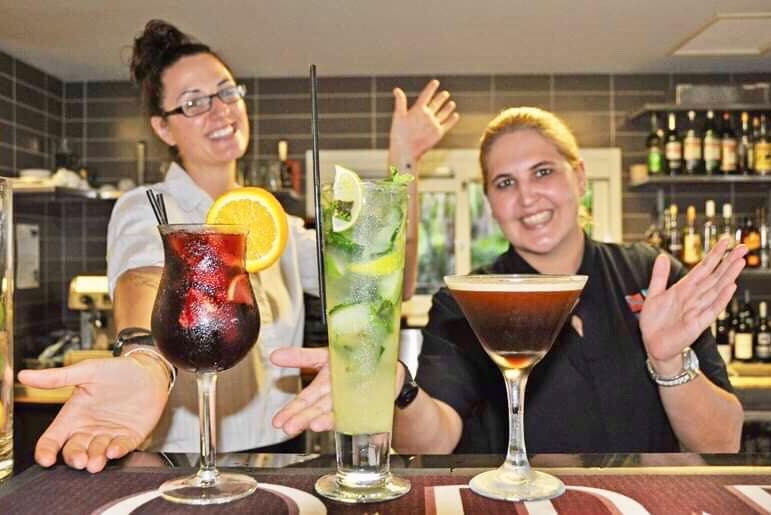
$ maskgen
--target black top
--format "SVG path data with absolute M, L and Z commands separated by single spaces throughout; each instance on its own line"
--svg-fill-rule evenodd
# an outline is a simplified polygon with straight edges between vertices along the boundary
M 583 339 L 568 319 L 551 350 L 531 372 L 526 389 L 525 429 L 526 447 L 529 453 L 549 452 L 562 453 L 657 452 L 678 451 L 679 446 L 662 405 L 657 386 L 648 375 L 645 365 L 646 356 L 637 317 L 632 307 L 635 295 L 646 292 L 657 251 L 646 244 L 619 245 L 596 242 L 587 237 L 582 261 L 578 273 L 590 276 L 574 313 L 583 322 Z M 443 288 L 434 295 L 419 362 L 417 382 L 428 394 L 452 406 L 462 418 L 463 432 L 455 453 L 506 453 L 508 440 L 508 406 L 502 374 L 482 348 L 448 289 Z M 699 359 L 702 372 L 713 382 L 729 392 L 733 391 L 711 333 L 707 329 L 692 346 Z M 475 273 L 538 273 L 511 247 L 491 265 Z M 669 285 L 685 275 L 686 269 L 673 259 Z

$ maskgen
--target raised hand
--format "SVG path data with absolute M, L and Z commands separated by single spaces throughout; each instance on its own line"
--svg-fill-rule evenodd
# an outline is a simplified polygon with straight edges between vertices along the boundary
M 406 93 L 400 88 L 394 88 L 394 109 L 390 134 L 390 151 L 392 155 L 391 162 L 397 164 L 405 160 L 412 162 L 416 161 L 427 151 L 437 144 L 448 131 L 458 122 L 460 115 L 455 111 L 456 103 L 450 99 L 450 92 L 443 90 L 437 94 L 439 80 L 431 80 L 424 88 L 412 106 L 408 108 Z
M 736 289 L 735 282 L 745 264 L 743 257 L 747 252 L 746 246 L 739 245 L 727 255 L 728 239 L 721 239 L 700 263 L 684 277 L 669 288 L 666 287 L 670 269 L 670 259 L 662 254 L 655 261 L 647 296 L 640 317 L 640 327 L 647 352 L 655 369 L 662 375 L 673 375 L 682 368 L 680 353 L 695 341 L 704 330 L 710 325 L 729 302 Z
M 19 381 L 31 387 L 44 388 L 75 387 L 72 396 L 63 406 L 57 416 L 38 441 L 35 450 L 35 461 L 45 468 L 54 464 L 61 450 L 64 461 L 71 467 L 97 473 L 105 467 L 107 460 L 120 458 L 138 447 L 150 433 L 157 423 L 167 400 L 167 377 L 154 358 L 139 354 L 134 357 L 86 360 L 68 367 L 44 370 L 24 370 L 19 373 Z
M 281 428 L 289 435 L 293 436 L 307 429 L 319 432 L 333 429 L 334 425 L 329 365 L 328 361 L 329 357 L 328 350 L 324 348 L 280 348 L 271 353 L 270 358 L 271 362 L 278 366 L 296 368 L 309 368 L 319 371 L 314 380 L 291 401 L 275 414 L 272 421 L 274 428 Z

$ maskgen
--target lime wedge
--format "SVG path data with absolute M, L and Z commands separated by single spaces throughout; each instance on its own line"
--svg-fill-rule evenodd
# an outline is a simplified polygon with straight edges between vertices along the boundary
M 387 275 L 401 268 L 403 264 L 400 253 L 392 252 L 370 261 L 362 262 L 355 262 L 349 265 L 349 271 L 357 274 L 371 276 L 382 276 Z
M 360 213 L 362 201 L 362 189 L 361 182 L 357 174 L 351 170 L 335 164 L 335 177 L 333 185 L 333 192 L 334 210 L 332 220 L 333 232 L 341 232 L 350 228 L 356 221 Z

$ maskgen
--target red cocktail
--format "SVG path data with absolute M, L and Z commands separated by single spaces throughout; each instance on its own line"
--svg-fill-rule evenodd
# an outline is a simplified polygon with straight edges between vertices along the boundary
M 504 376 L 511 408 L 509 412 L 509 447 L 505 463 L 497 469 L 477 475 L 470 482 L 471 489 L 478 494 L 497 499 L 520 501 L 528 501 L 552 498 L 564 493 L 564 484 L 557 478 L 531 469 L 527 460 L 523 433 L 524 411 L 524 395 L 527 377 L 531 369 L 548 351 L 576 303 L 587 279 L 586 276 L 530 275 L 470 275 L 445 277 L 445 281 L 486 352 L 501 370 Z
M 220 474 L 215 467 L 214 413 L 217 372 L 231 368 L 247 354 L 257 340 L 260 324 L 258 309 L 244 264 L 247 229 L 241 225 L 159 225 L 164 246 L 165 264 L 152 314 L 152 334 L 161 353 L 174 365 L 197 374 L 201 436 L 201 461 L 198 473 L 189 477 L 168 481 L 161 486 L 164 497 L 175 502 L 190 504 L 211 504 L 227 502 L 251 494 L 258 484 L 249 476 L 237 474 Z

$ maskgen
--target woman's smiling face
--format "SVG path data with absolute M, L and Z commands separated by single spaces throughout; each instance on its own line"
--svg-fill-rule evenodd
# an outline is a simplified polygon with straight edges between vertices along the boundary
M 532 129 L 520 129 L 500 135 L 492 145 L 487 156 L 487 178 L 486 189 L 493 216 L 500 226 L 504 235 L 520 254 L 542 255 L 566 250 L 574 245 L 582 245 L 578 216 L 580 199 L 585 191 L 585 174 L 582 163 L 575 170 L 551 141 Z
M 231 162 L 241 157 L 245 153 L 249 140 L 249 127 L 245 103 L 243 99 L 231 104 L 225 104 L 217 97 L 213 97 L 210 112 L 189 118 L 181 114 L 172 115 L 161 121 L 160 128 L 155 129 L 167 144 L 177 146 L 186 165 L 212 166 Z M 232 75 L 219 59 L 209 53 L 201 53 L 182 58 L 167 69 L 162 75 L 163 87 L 162 107 L 166 111 L 174 109 L 185 101 L 214 94 L 226 87 L 236 85 Z

